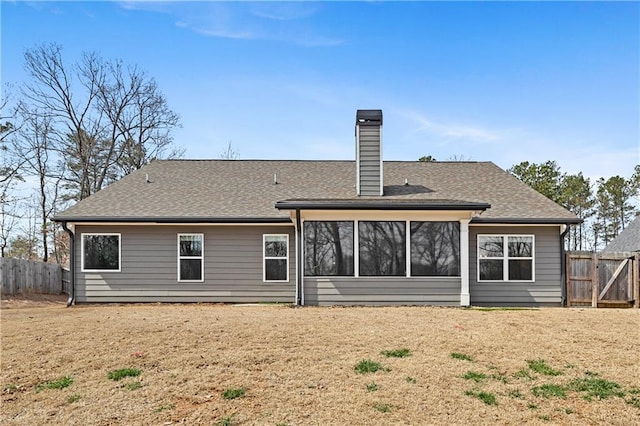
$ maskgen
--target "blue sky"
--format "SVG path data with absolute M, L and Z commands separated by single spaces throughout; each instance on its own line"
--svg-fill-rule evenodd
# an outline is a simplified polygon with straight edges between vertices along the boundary
M 259 2 L 1 2 L 2 38 L 2 81 L 18 84 L 26 78 L 22 66 L 23 50 L 48 41 L 62 44 L 67 62 L 75 61 L 82 51 L 95 51 L 104 56 L 139 65 L 157 80 L 171 107 L 181 115 L 183 127 L 174 132 L 176 143 L 186 149 L 186 158 L 218 158 L 230 141 L 243 159 L 354 159 L 354 111 L 364 107 L 384 110 L 384 157 L 388 160 L 414 160 L 426 154 L 443 161 L 453 157 L 494 162 L 505 169 L 524 160 L 535 162 L 554 160 L 568 173 L 584 172 L 589 177 L 630 176 L 634 165 L 640 162 L 640 2 L 565 2 L 521 3 L 399 2 Z

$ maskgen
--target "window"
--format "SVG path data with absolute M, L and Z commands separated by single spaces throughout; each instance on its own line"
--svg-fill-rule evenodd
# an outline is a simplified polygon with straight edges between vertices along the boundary
M 100 233 L 84 234 L 83 232 L 81 240 L 81 254 L 82 262 L 81 269 L 83 272 L 104 271 L 119 272 L 121 263 L 120 260 L 120 234 L 116 233 Z
M 178 234 L 178 281 L 185 282 L 204 282 L 204 234 Z
M 310 276 L 354 276 L 353 242 L 354 236 L 354 223 L 350 221 L 304 221 L 305 252 L 305 275 Z
M 460 227 L 459 222 L 410 222 L 411 264 L 411 276 L 460 276 Z
M 478 235 L 478 277 L 479 281 L 534 281 L 534 269 L 533 265 L 534 253 L 534 236 L 530 235 Z
M 265 234 L 263 237 L 263 256 L 264 260 L 263 275 L 264 282 L 285 282 L 289 281 L 288 252 L 288 243 L 289 237 L 287 234 L 277 235 L 271 235 Z
M 359 276 L 406 276 L 406 222 L 394 221 L 360 221 L 358 225 L 359 263 Z
M 422 221 L 304 221 L 304 266 L 305 276 L 372 276 L 459 277 L 461 273 L 460 246 L 460 223 L 456 221 L 436 222 Z

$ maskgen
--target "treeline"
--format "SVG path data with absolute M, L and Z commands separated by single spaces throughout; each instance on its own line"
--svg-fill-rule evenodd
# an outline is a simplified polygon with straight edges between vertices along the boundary
M 62 47 L 56 44 L 45 44 L 26 51 L 23 64 L 29 78 L 18 86 L 4 85 L 0 107 L 0 255 L 49 261 L 51 254 L 60 263 L 66 258 L 66 238 L 49 219 L 73 202 L 81 200 L 157 158 L 177 157 L 183 153 L 173 145 L 172 130 L 181 124 L 179 116 L 170 108 L 155 79 L 136 66 L 124 64 L 121 60 L 107 60 L 95 53 L 83 53 L 79 61 L 70 64 L 63 60 Z M 37 189 L 26 194 L 23 186 Z
M 74 202 L 85 198 L 157 158 L 181 157 L 182 153 L 173 143 L 172 130 L 181 125 L 179 115 L 170 109 L 154 78 L 136 66 L 124 64 L 121 60 L 107 60 L 95 53 L 84 53 L 78 62 L 66 63 L 63 59 L 61 45 L 45 44 L 26 51 L 23 64 L 29 78 L 18 86 L 4 85 L 0 103 L 0 256 L 65 262 L 68 255 L 66 235 L 50 219 Z M 523 162 L 512 167 L 508 171 L 547 197 L 568 209 L 584 220 L 583 224 L 572 227 L 569 234 L 569 248 L 573 250 L 599 250 L 619 234 L 637 213 L 636 201 L 640 188 L 640 165 L 636 166 L 631 179 L 616 176 L 592 182 L 581 173 L 574 175 L 564 174 L 553 160 L 540 164 Z M 237 158 L 230 144 L 226 156 Z M 434 161 L 434 157 L 426 156 L 419 161 Z M 27 193 L 22 187 L 32 188 Z
M 638 197 L 640 193 L 640 165 L 636 165 L 630 179 L 616 175 L 607 179 L 600 178 L 593 182 L 581 173 L 575 174 L 564 174 L 554 160 L 538 164 L 525 161 L 511 167 L 508 171 L 522 181 L 547 197 L 571 211 L 584 221 L 579 225 L 572 225 L 568 237 L 568 249 L 597 251 L 603 248 L 621 232 L 638 213 Z

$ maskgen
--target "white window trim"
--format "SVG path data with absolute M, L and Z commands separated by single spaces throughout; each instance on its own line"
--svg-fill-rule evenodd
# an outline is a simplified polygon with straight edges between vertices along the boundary
M 535 260 L 536 256 L 535 247 L 535 235 L 531 234 L 478 234 L 476 239 L 477 275 L 477 282 L 487 283 L 494 282 L 535 282 Z M 526 237 L 532 239 L 532 257 L 508 257 L 508 237 Z M 503 280 L 480 280 L 480 261 L 484 259 L 503 260 Z M 532 260 L 532 280 L 509 280 L 509 260 Z M 480 237 L 497 237 L 503 239 L 503 257 L 480 257 Z
M 81 233 L 81 272 L 121 272 L 122 266 L 122 257 L 121 242 L 122 240 L 121 233 L 109 233 L 91 232 L 86 233 Z M 85 269 L 85 258 L 84 254 L 85 250 L 85 243 L 84 236 L 118 236 L 118 269 Z
M 289 238 L 289 234 L 263 234 L 263 241 L 262 245 L 263 257 L 263 282 L 268 283 L 289 282 L 289 265 L 290 267 L 289 258 L 290 251 Z M 267 280 L 266 275 L 266 260 L 281 260 L 286 259 L 286 280 Z M 266 256 L 266 242 L 268 237 L 286 237 L 286 257 Z
M 205 278 L 204 271 L 205 248 L 205 244 L 204 233 L 178 233 L 177 236 L 177 282 L 204 282 Z M 181 274 L 181 259 L 201 259 L 201 279 L 197 280 L 184 280 L 180 278 Z M 197 236 L 201 238 L 202 242 L 201 241 L 202 248 L 200 256 L 181 256 L 180 251 L 180 238 L 184 236 Z

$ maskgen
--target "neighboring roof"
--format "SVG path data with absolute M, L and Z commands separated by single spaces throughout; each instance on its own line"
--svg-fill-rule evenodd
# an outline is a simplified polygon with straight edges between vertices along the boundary
M 125 177 L 58 215 L 56 221 L 91 221 L 232 222 L 289 221 L 289 211 L 276 209 L 276 203 L 281 201 L 280 207 L 289 208 L 296 203 L 332 203 L 336 205 L 372 203 L 408 203 L 434 210 L 440 205 L 458 206 L 457 210 L 463 209 L 485 211 L 473 221 L 504 223 L 576 223 L 580 220 L 573 214 L 532 189 L 491 162 L 408 162 L 384 161 L 384 197 L 357 197 L 356 192 L 356 166 L 354 161 L 226 160 L 158 160 Z
M 640 216 L 637 216 L 618 236 L 607 245 L 603 251 L 608 252 L 631 252 L 640 251 Z

